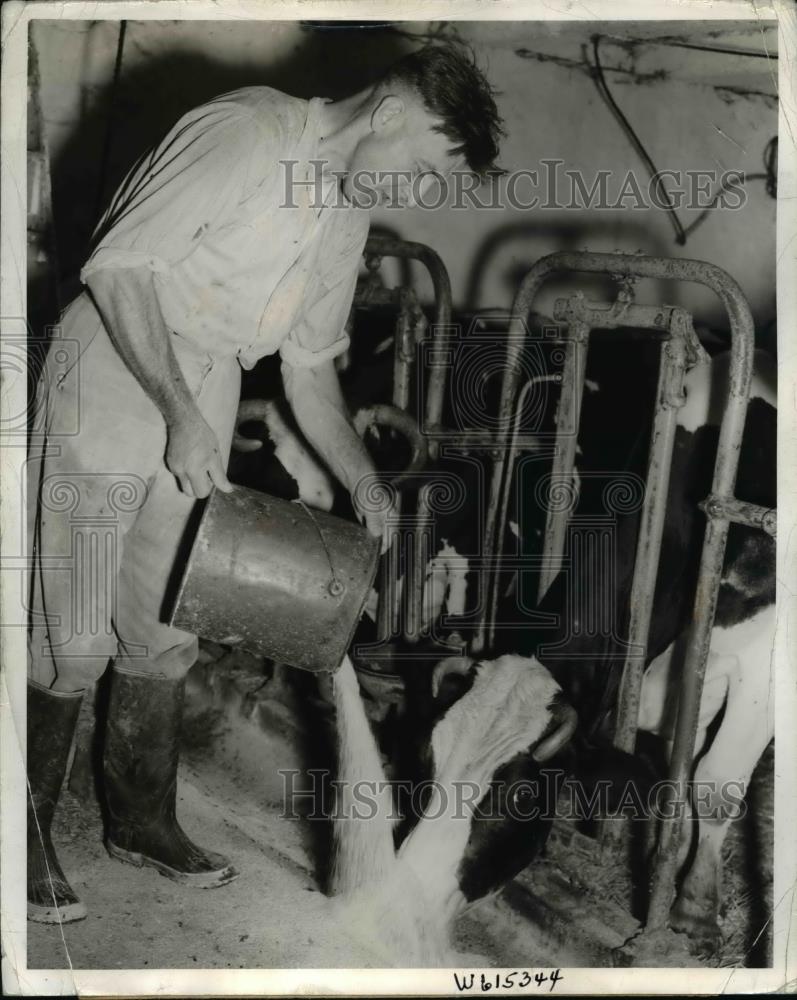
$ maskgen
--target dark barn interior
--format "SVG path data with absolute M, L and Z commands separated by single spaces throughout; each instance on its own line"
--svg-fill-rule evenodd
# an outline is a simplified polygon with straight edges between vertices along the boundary
M 629 780 L 640 797 L 669 776 L 689 774 L 731 718 L 730 697 L 711 687 L 712 652 L 705 685 L 717 708 L 704 718 L 700 692 L 674 668 L 666 681 L 667 711 L 708 734 L 701 749 L 659 722 L 645 725 L 646 687 L 635 703 L 627 689 L 681 640 L 707 585 L 717 585 L 717 626 L 751 620 L 774 603 L 775 419 L 775 211 L 777 187 L 777 28 L 765 22 L 314 22 L 38 20 L 30 34 L 28 288 L 32 388 L 60 313 L 77 293 L 96 222 L 135 161 L 189 110 L 229 90 L 264 85 L 304 99 L 346 97 L 374 84 L 399 57 L 438 42 L 467 43 L 490 78 L 507 134 L 499 161 L 518 197 L 508 205 L 374 210 L 349 321 L 350 348 L 335 361 L 346 404 L 401 516 L 348 648 L 387 779 L 417 785 L 435 774 L 427 744 L 435 726 L 474 683 L 473 661 L 533 656 L 550 672 L 579 719 L 575 734 L 549 768 L 589 794 L 608 781 L 608 798 L 597 811 L 568 812 L 574 797 L 557 785 L 555 816 L 541 825 L 492 823 L 485 813 L 501 801 L 500 782 L 533 775 L 538 784 L 525 806 L 542 805 L 540 766 L 524 753 L 501 765 L 457 872 L 466 904 L 452 933 L 456 953 L 493 968 L 598 966 L 765 967 L 771 964 L 774 744 L 768 740 L 743 783 L 744 808 L 721 842 L 720 888 L 711 920 L 684 887 L 700 848 L 677 856 L 679 824 L 630 821 Z M 62 864 L 89 909 L 88 919 L 62 927 L 28 923 L 30 968 L 331 968 L 413 964 L 413 954 L 389 951 L 330 910 L 333 823 L 327 810 L 338 728 L 331 674 L 293 668 L 235 639 L 232 624 L 200 633 L 199 658 L 188 675 L 177 796 L 184 823 L 234 857 L 242 876 L 230 886 L 197 896 L 151 870 L 120 866 L 102 846 L 106 814 L 100 772 L 109 694 L 105 676 L 83 702 L 68 777 L 53 827 Z M 351 498 L 306 443 L 284 398 L 278 356 L 266 356 L 245 373 L 228 475 L 236 485 L 354 521 Z M 731 347 L 748 380 L 734 406 L 747 413 L 737 484 L 716 499 L 715 459 L 735 449 L 720 440 L 719 421 L 687 424 L 690 378 L 719 364 Z M 635 205 L 629 173 L 649 192 L 651 168 L 694 174 L 660 207 Z M 731 522 L 726 549 L 708 583 L 697 576 L 706 525 Z M 326 643 L 309 600 L 293 594 L 308 657 Z M 530 209 L 524 171 L 559 179 L 557 201 Z M 611 197 L 602 207 L 583 201 L 603 171 Z M 415 804 L 393 831 L 397 848 L 419 822 Z M 733 170 L 738 207 L 716 205 Z M 236 612 L 219 570 L 214 600 Z M 648 645 L 641 660 L 628 653 L 640 641 Z M 261 632 L 274 611 L 264 598 Z

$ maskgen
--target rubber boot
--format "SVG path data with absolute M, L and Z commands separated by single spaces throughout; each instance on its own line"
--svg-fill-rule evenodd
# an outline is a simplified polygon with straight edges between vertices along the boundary
M 176 786 L 179 750 L 179 733 L 183 710 L 185 681 L 113 669 L 104 757 L 105 794 L 108 811 L 107 849 L 110 855 L 126 863 L 154 868 L 166 877 L 197 888 L 214 888 L 232 881 L 239 873 L 223 856 L 200 848 L 187 837 L 176 820 Z
M 51 840 L 51 825 L 65 775 L 67 761 L 84 692 L 66 693 L 53 691 L 28 680 L 27 717 L 27 777 L 29 786 L 27 800 L 27 873 L 28 893 L 27 916 L 30 921 L 53 924 L 79 921 L 87 916 L 86 908 L 72 889 L 63 873 Z

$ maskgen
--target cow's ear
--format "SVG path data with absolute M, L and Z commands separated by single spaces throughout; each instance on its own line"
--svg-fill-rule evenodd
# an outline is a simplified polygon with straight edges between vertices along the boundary
M 432 692 L 435 718 L 439 718 L 472 687 L 475 677 L 474 666 L 476 662 L 469 657 L 462 656 L 448 658 L 437 665 L 432 676 Z
M 471 657 L 462 655 L 448 657 L 437 663 L 432 672 L 431 684 L 433 697 L 438 698 L 446 685 L 446 681 L 452 677 L 466 677 L 470 672 L 476 661 Z

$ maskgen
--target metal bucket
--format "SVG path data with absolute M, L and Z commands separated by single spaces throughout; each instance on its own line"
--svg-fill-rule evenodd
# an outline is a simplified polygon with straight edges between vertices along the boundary
M 336 670 L 350 643 L 375 576 L 379 554 L 379 541 L 360 525 L 243 487 L 237 487 L 232 494 L 214 490 L 205 507 L 172 615 L 172 625 L 219 643 L 232 645 L 295 667 L 315 672 Z

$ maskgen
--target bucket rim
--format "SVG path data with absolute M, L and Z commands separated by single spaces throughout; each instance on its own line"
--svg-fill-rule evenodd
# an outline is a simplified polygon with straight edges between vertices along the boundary
M 363 587 L 363 595 L 349 631 L 339 663 L 329 671 L 318 671 L 334 673 L 339 669 L 351 646 L 354 635 L 361 621 L 368 598 L 375 579 L 379 564 L 381 542 L 379 538 L 370 534 L 367 529 L 360 525 L 363 529 L 371 546 L 370 562 L 367 568 L 366 575 L 367 584 Z

